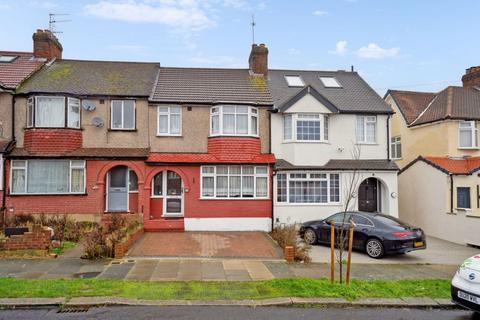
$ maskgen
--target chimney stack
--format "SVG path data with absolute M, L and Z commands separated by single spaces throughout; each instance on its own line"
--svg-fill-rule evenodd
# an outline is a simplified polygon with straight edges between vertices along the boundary
M 255 74 L 262 75 L 266 77 L 268 74 L 268 48 L 263 44 L 258 45 L 253 43 L 251 51 L 249 58 L 249 69 Z
M 462 78 L 463 86 L 466 87 L 480 87 L 480 66 L 474 66 L 476 67 L 472 67 L 468 68 Z
M 49 30 L 44 30 L 39 29 L 32 35 L 33 41 L 33 53 L 36 58 L 44 58 L 48 60 L 57 59 L 62 59 L 62 54 L 63 48 L 56 36 Z

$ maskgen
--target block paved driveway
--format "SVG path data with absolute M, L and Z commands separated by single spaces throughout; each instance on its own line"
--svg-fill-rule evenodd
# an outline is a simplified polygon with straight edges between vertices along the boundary
M 260 232 L 158 232 L 154 233 L 146 233 L 142 238 L 138 240 L 127 254 L 127 258 L 179 257 L 202 258 L 221 258 L 260 259 L 264 260 L 275 259 L 283 259 L 282 251 L 266 233 Z

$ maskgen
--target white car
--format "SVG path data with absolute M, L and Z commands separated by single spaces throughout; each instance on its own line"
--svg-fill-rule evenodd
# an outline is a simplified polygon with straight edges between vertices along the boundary
M 476 312 L 480 314 L 480 253 L 464 261 L 463 263 L 457 271 L 451 283 L 451 291 L 452 301 L 458 305 Z

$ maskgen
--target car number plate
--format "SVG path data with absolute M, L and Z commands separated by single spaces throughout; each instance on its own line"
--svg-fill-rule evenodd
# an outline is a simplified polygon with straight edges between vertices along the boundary
M 480 304 L 480 299 L 477 297 L 461 291 L 457 291 L 459 292 L 457 294 L 459 298 L 463 299 L 476 304 Z
M 414 247 L 420 247 L 424 246 L 424 242 L 422 241 L 416 241 L 418 242 L 414 242 Z

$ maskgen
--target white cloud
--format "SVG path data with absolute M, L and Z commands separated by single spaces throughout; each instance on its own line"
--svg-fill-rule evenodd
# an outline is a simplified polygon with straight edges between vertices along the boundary
M 345 55 L 347 52 L 348 51 L 347 46 L 347 41 L 343 40 L 336 42 L 336 46 L 334 51 L 330 51 L 331 53 L 339 55 Z
M 319 10 L 315 10 L 313 13 L 314 15 L 319 16 L 324 16 L 328 14 L 328 12 L 326 11 Z
M 206 8 L 202 6 L 202 1 L 196 0 L 182 0 L 178 1 L 166 0 L 150 1 L 152 0 L 129 0 L 124 2 L 104 1 L 100 1 L 94 4 L 86 5 L 84 8 L 87 14 L 106 19 L 142 23 L 156 23 L 166 25 L 180 31 L 198 31 L 215 26 L 217 23 L 208 17 Z
M 371 43 L 366 46 L 362 47 L 357 51 L 357 55 L 362 58 L 365 58 L 378 59 L 396 57 L 398 54 L 400 49 L 398 48 L 393 48 L 385 49 L 374 43 Z

